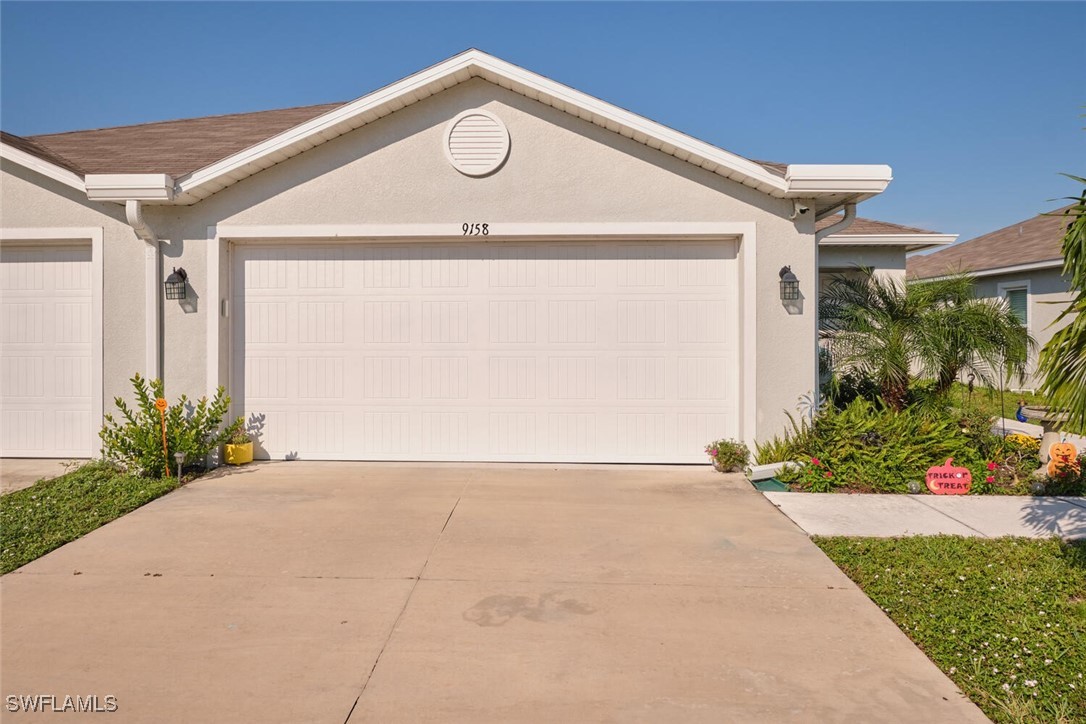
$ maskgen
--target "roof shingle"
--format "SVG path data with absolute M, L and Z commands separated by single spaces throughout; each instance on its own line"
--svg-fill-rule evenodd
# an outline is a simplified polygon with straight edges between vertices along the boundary
M 1068 207 L 1032 218 L 957 244 L 931 254 L 911 256 L 907 260 L 907 273 L 909 277 L 927 278 L 960 272 L 975 272 L 1033 263 L 1062 259 L 1062 242 L 1068 220 L 1062 214 Z
M 176 178 L 200 169 L 343 105 L 339 102 L 258 112 L 205 117 L 90 130 L 31 136 L 20 139 L 41 148 L 47 153 L 71 160 L 86 174 L 109 173 L 164 173 Z M 10 135 L 5 133 L 5 143 Z
M 852 224 L 842 231 L 836 233 L 832 236 L 907 234 L 920 234 L 927 235 L 941 233 L 913 227 L 861 217 L 856 217 Z M 839 214 L 822 219 L 816 222 L 816 230 L 821 230 L 842 220 L 844 214 Z

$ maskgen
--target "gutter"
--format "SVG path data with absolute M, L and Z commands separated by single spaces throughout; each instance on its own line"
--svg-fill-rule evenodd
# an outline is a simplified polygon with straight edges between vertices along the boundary
M 125 213 L 127 222 L 139 238 L 145 242 L 145 375 L 151 379 L 162 379 L 161 353 L 162 339 L 161 247 L 156 233 L 143 217 L 142 200 L 129 198 L 125 200 Z

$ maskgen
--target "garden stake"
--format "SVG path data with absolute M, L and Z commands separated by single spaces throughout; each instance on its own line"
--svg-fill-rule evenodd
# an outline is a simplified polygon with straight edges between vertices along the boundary
M 166 429 L 165 413 L 168 406 L 167 400 L 163 398 L 157 398 L 155 402 L 155 407 L 160 411 L 161 419 L 162 435 L 164 456 L 166 464 L 165 467 L 165 473 L 167 478 L 171 477 L 170 474 L 170 462 L 168 452 Z

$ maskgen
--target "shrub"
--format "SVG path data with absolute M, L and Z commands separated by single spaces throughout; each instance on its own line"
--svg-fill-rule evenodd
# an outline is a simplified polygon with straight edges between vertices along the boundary
M 984 481 L 988 474 L 986 448 L 998 446 L 998 438 L 989 432 L 983 437 L 974 429 L 961 427 L 959 418 L 942 410 L 911 407 L 898 412 L 882 407 L 858 397 L 842 410 L 826 409 L 815 420 L 807 434 L 794 438 L 797 450 L 805 458 L 816 458 L 832 472 L 833 486 L 868 492 L 907 493 L 909 481 L 922 481 L 928 468 L 949 458 L 970 469 L 975 481 Z M 781 480 L 800 485 L 809 465 L 794 470 L 781 472 Z
M 835 477 L 832 471 L 818 458 L 812 458 L 797 469 L 790 473 L 796 487 L 806 492 L 821 493 L 832 492 L 839 484 L 839 479 Z
M 790 424 L 790 431 L 760 443 L 755 442 L 755 461 L 760 465 L 781 462 L 792 462 L 805 457 L 804 451 L 809 447 L 809 440 L 811 429 L 805 417 L 798 424 L 792 415 L 786 413 Z
M 706 446 L 705 450 L 717 468 L 725 472 L 741 472 L 749 465 L 750 452 L 744 443 L 728 439 L 723 439 L 711 443 Z
M 148 380 L 137 374 L 130 380 L 134 388 L 135 406 L 131 407 L 120 397 L 114 399 L 121 421 L 108 414 L 99 435 L 103 443 L 102 452 L 103 457 L 128 471 L 145 477 L 160 478 L 166 473 L 167 465 L 174 466 L 173 454 L 182 451 L 190 464 L 202 464 L 207 455 L 224 443 L 232 428 L 219 429 L 231 401 L 220 386 L 211 401 L 205 396 L 193 404 L 184 394 L 166 412 L 166 449 L 164 453 L 160 411 L 155 406 L 156 399 L 164 397 L 164 386 L 161 380 Z

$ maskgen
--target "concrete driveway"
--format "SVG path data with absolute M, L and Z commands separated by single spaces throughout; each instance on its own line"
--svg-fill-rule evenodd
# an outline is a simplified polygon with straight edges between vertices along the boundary
M 116 697 L 118 712 L 94 720 L 177 722 L 573 722 L 986 721 L 982 715 L 798 529 L 744 482 L 701 469 L 621 466 L 424 466 L 295 462 L 257 465 L 200 480 L 2 578 L 2 695 L 42 694 Z

